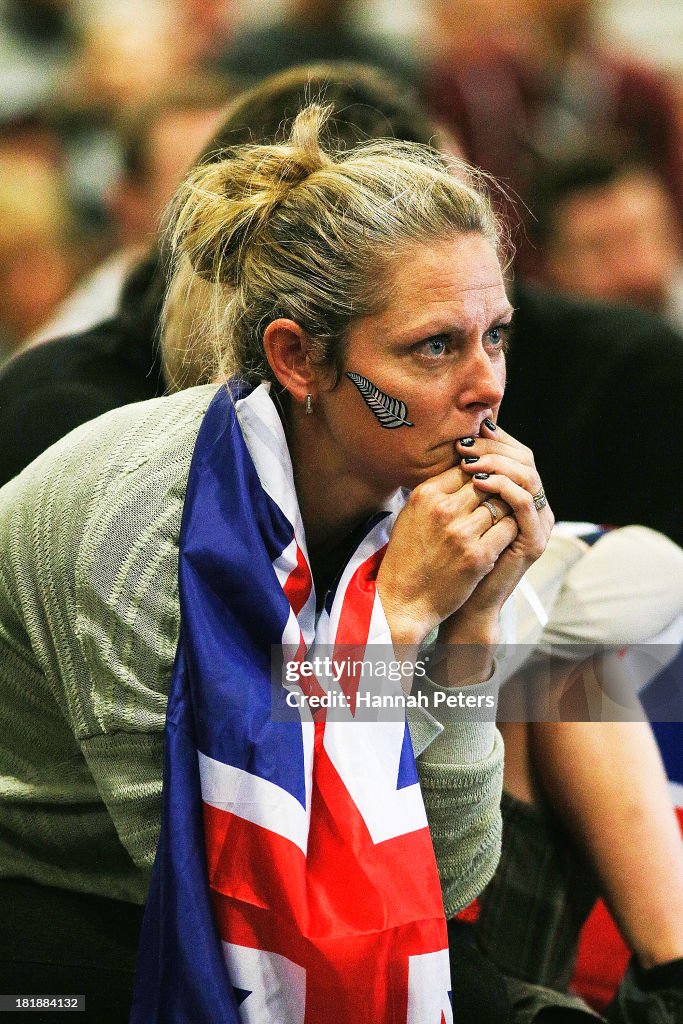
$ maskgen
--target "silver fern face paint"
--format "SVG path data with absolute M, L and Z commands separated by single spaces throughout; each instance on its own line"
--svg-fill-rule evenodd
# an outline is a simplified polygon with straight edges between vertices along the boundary
M 396 429 L 402 426 L 413 427 L 414 423 L 408 421 L 408 411 L 406 403 L 382 391 L 367 378 L 355 372 L 347 371 L 345 375 L 354 383 L 362 397 L 383 428 L 391 430 Z

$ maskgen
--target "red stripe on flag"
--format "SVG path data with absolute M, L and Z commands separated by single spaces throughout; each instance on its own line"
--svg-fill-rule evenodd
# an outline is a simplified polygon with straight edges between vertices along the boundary
M 465 923 L 474 924 L 479 920 L 481 909 L 479 899 L 475 897 L 475 899 L 455 915 L 456 919 Z
M 354 572 L 347 585 L 335 637 L 335 655 L 342 662 L 350 661 L 359 667 L 348 667 L 339 680 L 339 684 L 349 703 L 353 715 L 355 713 L 357 696 L 361 674 L 360 664 L 364 658 L 376 593 L 376 579 L 387 545 L 385 544 L 364 561 Z M 346 645 L 346 650 L 337 652 L 337 645 Z
M 296 544 L 296 551 L 297 565 L 289 574 L 283 588 L 285 594 L 295 615 L 298 616 L 308 599 L 312 589 L 312 580 L 310 570 L 305 558 L 298 544 Z
M 208 876 L 211 888 L 243 902 L 270 909 L 290 920 L 306 923 L 306 866 L 304 854 L 296 844 L 282 835 L 213 806 L 204 804 L 203 811 Z
M 324 696 L 326 692 L 315 675 L 307 675 L 299 674 L 297 684 L 303 695 L 307 698 L 314 696 L 319 698 Z M 303 634 L 300 630 L 300 641 L 294 658 L 290 659 L 292 665 L 296 664 L 299 665 L 304 661 L 307 653 L 307 648 Z M 320 707 L 314 713 L 314 717 L 323 718 L 326 712 L 325 707 Z
M 376 579 L 387 545 L 385 544 L 364 561 L 354 572 L 347 586 L 335 638 L 335 644 L 366 645 L 376 592 Z

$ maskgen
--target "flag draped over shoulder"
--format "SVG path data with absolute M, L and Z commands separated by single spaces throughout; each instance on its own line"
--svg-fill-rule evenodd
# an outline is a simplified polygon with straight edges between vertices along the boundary
M 181 632 L 167 710 L 161 833 L 140 944 L 131 1024 L 329 1024 L 450 1024 L 452 1018 L 447 940 L 439 880 L 406 721 L 344 722 L 285 714 L 287 690 L 271 684 L 271 647 L 280 644 L 290 656 L 301 658 L 313 644 L 390 644 L 391 638 L 374 583 L 402 497 L 373 518 L 316 623 L 313 585 L 285 436 L 266 384 L 243 396 L 218 390 L 200 428 L 190 471 L 181 532 L 179 574 Z

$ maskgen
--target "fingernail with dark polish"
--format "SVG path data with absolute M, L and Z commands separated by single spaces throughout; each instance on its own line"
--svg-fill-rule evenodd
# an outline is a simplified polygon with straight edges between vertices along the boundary
M 486 418 L 483 422 L 486 427 L 491 430 L 494 431 L 496 430 L 496 425 L 490 418 Z
M 477 456 L 471 456 L 469 457 L 465 457 L 462 459 L 463 463 L 468 464 L 473 464 L 479 461 L 479 457 Z
M 484 480 L 489 478 L 490 474 L 484 472 L 474 473 L 474 479 L 480 480 Z
M 459 442 L 463 447 L 469 447 L 473 446 L 475 442 L 475 438 L 470 436 L 465 437 L 460 439 Z

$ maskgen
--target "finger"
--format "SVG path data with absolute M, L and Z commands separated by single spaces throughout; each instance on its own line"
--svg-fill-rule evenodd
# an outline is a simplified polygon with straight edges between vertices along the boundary
M 444 494 L 439 485 L 433 483 L 433 478 L 414 488 L 410 495 L 405 512 L 411 511 L 424 525 L 424 530 L 431 533 L 445 529 L 451 530 L 457 526 L 465 536 L 479 536 L 475 521 L 470 522 L 470 515 L 479 508 L 482 497 L 475 489 L 470 478 L 463 474 L 466 484 L 457 491 Z
M 444 496 L 441 502 L 441 506 L 445 513 L 453 518 L 461 517 L 465 518 L 479 511 L 483 499 L 481 494 L 476 490 L 471 479 L 467 476 L 467 485 L 455 493 Z M 471 524 L 473 528 L 472 532 L 476 532 L 482 517 L 476 515 Z M 502 515 L 505 507 L 503 501 L 497 501 L 498 506 L 497 513 Z
M 501 519 L 512 514 L 512 510 L 508 504 L 499 498 L 489 498 L 482 497 L 469 480 L 467 487 L 462 489 L 456 495 L 450 496 L 442 501 L 440 509 L 443 516 L 453 522 L 460 519 L 460 531 L 463 536 L 479 538 Z
M 511 515 L 512 510 L 507 503 L 497 498 L 491 497 L 482 500 L 473 515 L 476 521 L 477 526 L 478 536 L 481 536 L 492 528 L 503 518 Z
M 544 546 L 554 521 L 553 515 L 549 505 L 540 511 L 536 509 L 532 495 L 528 491 L 506 477 L 495 474 L 484 480 L 473 479 L 473 484 L 476 489 L 488 494 L 495 494 L 499 496 L 510 505 L 514 517 L 519 525 L 521 534 L 536 548 L 536 542 L 542 540 Z
M 481 423 L 480 436 L 485 439 L 494 439 L 501 443 L 518 449 L 527 450 L 526 446 L 504 430 L 499 423 L 494 423 L 490 419 L 486 419 Z
M 464 473 L 460 465 L 456 465 L 447 470 L 424 481 L 415 488 L 414 491 L 423 491 L 427 493 L 439 494 L 457 493 L 469 480 L 469 476 Z
M 485 531 L 481 538 L 481 543 L 485 553 L 495 563 L 502 553 L 517 537 L 520 531 L 519 525 L 513 516 L 509 515 L 501 519 L 493 526 Z
M 534 466 L 534 456 L 531 450 L 517 442 L 511 444 L 497 438 L 480 436 L 473 438 L 464 438 L 456 441 L 456 451 L 461 459 L 460 465 L 463 465 L 464 460 L 482 456 L 486 454 L 497 454 L 511 459 L 525 465 Z M 464 463 L 465 466 L 472 463 Z
M 479 473 L 496 474 L 506 476 L 533 495 L 537 494 L 542 488 L 542 483 L 535 466 L 528 466 L 503 455 L 491 454 L 486 454 L 478 457 L 477 462 L 470 462 L 462 466 L 463 472 L 471 474 L 473 478 L 480 479 Z

